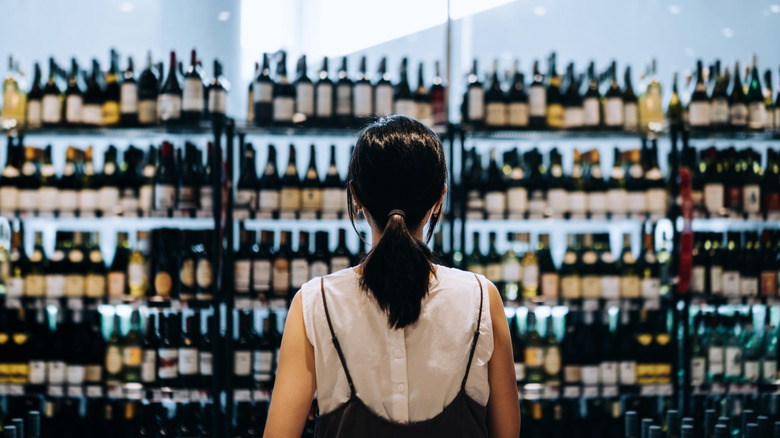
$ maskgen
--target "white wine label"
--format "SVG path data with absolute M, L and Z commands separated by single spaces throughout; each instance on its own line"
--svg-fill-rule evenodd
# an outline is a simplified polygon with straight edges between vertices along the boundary
M 699 384 L 704 383 L 706 375 L 706 358 L 702 357 L 695 357 L 691 359 L 691 380 L 693 384 Z
M 273 290 L 275 294 L 287 294 L 290 288 L 290 267 L 288 261 L 278 259 L 273 263 L 272 277 Z
M 490 282 L 497 283 L 502 282 L 503 268 L 502 264 L 498 263 L 491 263 L 486 265 L 485 270 L 485 275 Z
M 154 210 L 165 210 L 175 208 L 176 200 L 176 186 L 165 184 L 154 184 Z
M 101 125 L 103 121 L 102 107 L 98 104 L 84 104 L 82 107 L 81 121 L 85 124 L 92 125 Z
M 587 210 L 587 206 L 588 202 L 586 193 L 583 191 L 576 191 L 574 192 L 568 192 L 568 200 L 569 206 L 568 210 L 572 213 L 577 214 L 584 214 Z
M 603 385 L 616 385 L 618 382 L 618 366 L 617 362 L 606 361 L 600 363 L 599 369 L 600 375 L 600 383 Z
M 395 101 L 394 108 L 394 113 L 404 115 L 411 118 L 417 118 L 416 110 L 417 108 L 416 104 L 413 100 L 409 99 L 400 99 Z
M 724 353 L 723 348 L 719 347 L 710 347 L 708 353 L 708 374 L 713 375 L 719 375 L 723 373 L 724 369 L 724 363 L 723 365 L 724 357 Z
M 138 205 L 139 209 L 145 212 L 151 211 L 154 207 L 154 186 L 150 185 L 144 185 L 139 188 Z
M 557 299 L 559 294 L 558 290 L 559 282 L 559 277 L 557 273 L 553 272 L 546 272 L 541 275 L 541 281 L 542 297 L 549 299 Z
M 568 365 L 568 364 L 563 367 L 564 371 L 564 382 L 569 383 L 580 383 L 582 379 L 582 371 L 580 366 L 576 365 Z
M 744 381 L 753 382 L 757 382 L 759 378 L 760 370 L 760 366 L 759 361 L 755 360 L 749 360 L 745 359 L 743 366 L 743 371 L 742 376 Z
M 45 282 L 46 290 L 46 295 L 49 297 L 55 298 L 64 296 L 65 276 L 61 274 L 47 274 Z
M 600 125 L 600 106 L 599 99 L 594 97 L 589 98 L 585 98 L 583 102 L 584 113 L 584 117 L 583 121 L 584 125 L 589 127 L 596 126 Z
M 585 118 L 585 113 L 582 107 L 569 107 L 564 109 L 563 116 L 563 127 L 568 128 L 574 128 L 583 127 Z
M 565 299 L 577 299 L 582 298 L 582 283 L 579 277 L 573 276 L 565 276 L 561 278 L 561 297 Z
M 40 385 L 46 382 L 46 371 L 47 366 L 45 361 L 31 360 L 29 363 L 29 369 L 28 380 L 29 384 L 36 385 Z
M 748 126 L 750 129 L 759 130 L 764 129 L 767 123 L 767 115 L 765 105 L 763 101 L 755 102 L 749 104 L 748 109 Z
M 569 206 L 568 194 L 567 190 L 555 188 L 557 189 L 549 189 L 547 193 L 547 198 L 548 204 L 552 214 L 557 215 L 565 214 L 568 210 Z
M 301 83 L 296 86 L 295 108 L 295 112 L 306 115 L 308 117 L 314 116 L 314 86 L 310 83 Z
M 508 105 L 508 125 L 512 127 L 527 127 L 529 124 L 529 104 L 522 102 L 510 102 Z
M 199 191 L 199 195 L 200 209 L 204 211 L 211 212 L 213 208 L 213 189 L 209 186 L 202 186 Z
M 311 278 L 315 278 L 324 276 L 328 274 L 328 264 L 323 261 L 316 261 L 311 263 L 310 268 L 311 274 Z
M 157 355 L 155 350 L 151 349 L 146 349 L 148 350 L 143 350 L 143 357 L 141 367 L 141 382 L 154 382 L 156 379 L 156 361 Z
M 292 122 L 295 108 L 295 101 L 293 97 L 289 96 L 276 96 L 273 100 L 273 120 L 276 122 L 284 122 L 288 123 Z
M 59 96 L 51 95 L 44 95 L 42 100 L 41 119 L 43 123 L 59 123 L 61 120 L 61 101 Z
M 761 378 L 765 381 L 772 381 L 776 380 L 778 376 L 777 367 L 777 360 L 772 358 L 764 358 L 763 362 Z
M 174 348 L 160 348 L 158 351 L 159 360 L 158 375 L 160 379 L 173 379 L 178 377 L 179 367 L 179 350 Z
M 600 366 L 586 365 L 582 367 L 582 383 L 585 385 L 598 385 L 600 381 Z
M 710 293 L 714 295 L 723 295 L 723 275 L 722 266 L 715 265 L 710 267 Z
M 659 188 L 652 188 L 647 190 L 646 194 L 647 196 L 646 202 L 647 210 L 651 213 L 659 213 L 664 214 L 667 210 L 667 193 L 665 189 Z
M 106 292 L 106 277 L 102 275 L 92 274 L 87 274 L 85 281 L 85 295 L 88 297 L 99 298 L 105 296 Z
M 198 374 L 198 365 L 199 359 L 198 354 L 198 350 L 194 348 L 179 348 L 179 375 L 193 375 Z
M 107 277 L 108 296 L 110 297 L 119 298 L 123 297 L 125 293 L 126 276 L 125 273 L 120 271 L 121 272 L 110 272 Z
M 253 370 L 256 373 L 269 374 L 273 373 L 274 357 L 274 351 L 265 351 L 257 350 L 253 352 L 254 357 Z
M 502 272 L 499 277 L 503 279 L 503 281 L 508 282 L 515 282 L 519 283 L 522 278 L 522 266 L 516 258 L 514 258 L 501 264 Z
M 332 117 L 333 113 L 333 87 L 329 84 L 320 84 L 317 86 L 316 103 L 316 116 L 322 118 Z
M 650 278 L 648 279 L 642 279 L 641 282 L 642 298 L 649 299 L 658 299 L 660 295 L 660 278 Z
M 377 116 L 387 116 L 392 114 L 394 106 L 393 101 L 393 88 L 388 84 L 376 86 L 375 93 L 375 111 Z
M 558 346 L 545 348 L 544 354 L 543 367 L 546 374 L 556 376 L 560 373 L 562 364 L 561 355 L 559 347 Z
M 98 191 L 97 200 L 97 204 L 99 208 L 104 214 L 109 213 L 113 213 L 116 207 L 119 203 L 119 188 L 112 186 L 104 186 Z
M 641 191 L 637 192 L 632 191 L 627 193 L 628 207 L 628 211 L 635 214 L 644 214 L 647 210 L 647 205 L 646 192 Z
M 302 211 L 315 212 L 323 210 L 323 189 L 316 187 L 318 188 L 305 188 L 301 189 L 301 207 Z
M 761 206 L 761 195 L 760 186 L 755 184 L 748 184 L 743 187 L 743 210 L 747 213 L 759 213 Z
M 198 367 L 201 375 L 206 376 L 213 376 L 213 353 L 206 351 L 200 351 L 198 356 L 199 358 L 199 362 Z
M 280 192 L 280 204 L 281 210 L 286 211 L 296 211 L 300 210 L 301 206 L 301 193 L 300 189 L 296 188 L 282 188 Z
M 373 116 L 373 107 L 372 103 L 373 91 L 371 84 L 359 83 L 354 86 L 353 97 L 353 109 L 355 117 L 368 117 Z
M 506 194 L 507 210 L 510 214 L 525 214 L 529 207 L 528 202 L 528 191 L 523 187 L 514 187 L 509 189 Z
M 742 362 L 741 347 L 728 347 L 728 345 L 725 349 L 725 377 L 738 377 L 742 375 Z
M 252 262 L 253 287 L 256 292 L 265 292 L 271 290 L 271 277 L 272 269 L 270 261 L 266 260 L 256 260 Z
M 96 190 L 88 189 L 83 189 L 78 192 L 78 208 L 80 212 L 93 212 L 97 210 L 98 204 L 98 193 Z
M 604 110 L 604 121 L 606 126 L 611 127 L 622 127 L 624 120 L 624 110 L 622 98 L 618 97 L 611 97 L 606 99 Z
M 606 299 L 620 299 L 620 289 L 621 277 L 616 275 L 603 275 L 602 278 L 602 297 Z
M 624 128 L 629 131 L 637 129 L 638 125 L 638 109 L 637 104 L 633 102 L 624 103 Z
M 603 297 L 601 276 L 596 275 L 584 275 L 582 278 L 582 298 L 601 298 Z
M 270 103 L 273 98 L 273 87 L 271 83 L 265 82 L 255 82 L 253 88 L 253 94 L 254 102 L 259 103 Z
M 159 97 L 159 112 L 160 120 L 164 121 L 173 120 L 177 120 L 181 118 L 182 102 L 181 96 L 169 94 L 161 94 Z
M 347 116 L 351 115 L 352 91 L 351 86 L 345 85 L 340 86 L 336 86 L 336 116 Z
M 483 120 L 485 116 L 484 93 L 482 89 L 478 87 L 469 87 L 467 92 L 468 94 L 468 103 L 467 114 L 470 121 L 478 120 L 479 121 Z
M 636 362 L 632 361 L 621 361 L 619 365 L 619 383 L 622 385 L 635 385 L 637 376 L 636 373 Z
M 743 103 L 735 104 L 730 107 L 730 113 L 729 117 L 731 125 L 742 127 L 747 126 L 748 120 L 748 107 Z
M 204 107 L 203 84 L 201 80 L 196 78 L 189 78 L 184 80 L 184 84 L 182 96 L 182 109 L 185 111 L 203 111 Z
M 722 292 L 724 296 L 735 297 L 740 295 L 740 275 L 739 271 L 726 271 L 724 270 L 722 274 Z
M 547 111 L 546 106 L 546 89 L 542 86 L 531 86 L 529 92 L 529 113 L 531 117 L 545 117 Z
M 246 259 L 235 260 L 234 267 L 235 273 L 234 280 L 236 293 L 248 293 L 250 289 L 251 260 Z
M 753 297 L 758 296 L 759 288 L 759 283 L 758 278 L 754 277 L 740 277 L 740 295 Z
M 724 98 L 721 99 L 713 99 L 710 104 L 710 119 L 711 123 L 716 124 L 729 124 L 729 106 L 728 101 Z
M 693 266 L 691 276 L 691 292 L 696 293 L 704 293 L 706 286 L 706 266 Z
M 197 262 L 196 277 L 197 285 L 202 289 L 207 289 L 211 287 L 213 281 L 213 277 L 211 263 L 209 259 L 202 256 Z
M 527 265 L 523 266 L 522 277 L 523 288 L 529 288 L 533 289 L 538 288 L 539 280 L 539 269 L 538 265 Z
M 16 298 L 24 296 L 24 277 L 13 277 L 8 280 L 6 292 L 7 296 Z
M 601 214 L 606 213 L 608 207 L 607 198 L 607 192 L 591 192 L 587 194 L 587 211 L 593 214 Z
M 251 374 L 252 366 L 252 353 L 249 351 L 234 351 L 234 376 L 248 376 Z
M 342 196 L 342 192 L 345 192 L 345 190 L 340 188 L 326 188 L 322 190 L 322 208 L 323 212 L 332 213 L 337 213 L 346 207 L 341 205 Z
M 105 367 L 108 374 L 115 375 L 122 371 L 122 360 L 123 360 L 120 347 L 113 345 L 109 345 L 106 351 L 106 356 Z
M 66 104 L 66 112 L 65 116 L 66 122 L 71 123 L 80 123 L 82 120 L 82 103 L 83 101 L 81 95 L 69 95 L 66 99 L 65 106 Z
M 32 100 L 27 102 L 27 123 L 29 127 L 33 128 L 40 127 L 41 123 L 41 118 L 42 106 L 40 100 Z
M 2 186 L 0 189 L 0 204 L 3 210 L 10 211 L 15 211 L 18 207 L 19 199 L 18 201 L 19 193 L 16 187 Z
M 710 104 L 706 101 L 697 101 L 695 102 L 690 102 L 689 107 L 689 122 L 692 127 L 709 127 L 710 123 Z
M 208 96 L 208 109 L 209 113 L 214 114 L 225 114 L 226 112 L 227 92 L 223 89 L 219 89 L 215 88 L 210 90 Z
M 24 281 L 24 295 L 30 297 L 40 297 L 44 296 L 45 292 L 45 279 L 44 275 L 40 274 L 27 274 Z
M 426 102 L 416 102 L 416 111 L 417 119 L 422 123 L 428 126 L 434 126 L 433 112 L 433 108 L 430 102 L 424 101 Z
M 157 104 L 156 100 L 141 100 L 138 104 L 138 117 L 139 123 L 144 124 L 152 124 L 156 123 L 157 119 Z
M 124 82 L 120 89 L 120 101 L 119 105 L 121 114 L 134 114 L 138 113 L 138 100 L 137 85 L 132 82 Z
M 39 204 L 38 191 L 33 189 L 31 190 L 26 189 L 18 190 L 18 208 L 23 211 L 27 211 L 30 212 L 36 210 Z
M 252 210 L 256 209 L 256 200 L 257 192 L 253 189 L 239 189 L 236 194 L 236 208 L 244 208 Z
M 485 196 L 485 209 L 488 214 L 503 215 L 506 209 L 506 193 L 502 191 L 503 192 L 487 192 Z
M 47 362 L 47 380 L 50 385 L 60 385 L 64 383 L 65 379 L 66 368 L 66 364 L 61 361 L 54 360 Z
M 485 121 L 486 125 L 493 127 L 502 127 L 508 125 L 507 114 L 507 105 L 503 102 L 491 102 L 486 105 L 486 117 Z
M 259 193 L 259 211 L 264 212 L 272 212 L 280 209 L 280 190 L 265 190 L 261 189 L 258 193 Z
M 333 257 L 331 260 L 331 272 L 337 272 L 349 268 L 351 265 L 350 259 L 346 257 Z
M 303 259 L 293 259 L 291 263 L 291 288 L 298 289 L 305 283 L 309 280 L 309 264 L 307 260 Z

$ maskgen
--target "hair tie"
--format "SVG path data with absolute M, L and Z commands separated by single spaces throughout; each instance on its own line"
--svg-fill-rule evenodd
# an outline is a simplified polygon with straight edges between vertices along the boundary
M 387 216 L 389 220 L 389 218 L 394 215 L 400 215 L 404 220 L 405 218 L 405 212 L 402 210 L 398 209 L 394 209 L 389 212 Z

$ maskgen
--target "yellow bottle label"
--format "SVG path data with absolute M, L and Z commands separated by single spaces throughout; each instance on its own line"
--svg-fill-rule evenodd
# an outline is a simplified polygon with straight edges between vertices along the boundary
M 102 117 L 104 125 L 117 124 L 119 121 L 119 106 L 118 102 L 114 101 L 108 101 L 103 104 L 102 109 Z
M 564 125 L 564 112 L 562 104 L 549 104 L 547 107 L 547 125 L 552 128 L 562 128 Z

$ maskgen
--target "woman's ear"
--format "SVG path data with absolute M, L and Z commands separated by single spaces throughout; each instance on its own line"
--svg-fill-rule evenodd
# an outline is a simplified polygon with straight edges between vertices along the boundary
M 354 208 L 355 212 L 361 211 L 362 207 L 362 206 L 354 194 L 354 188 L 351 180 L 348 184 L 349 186 L 349 191 L 350 199 L 348 199 L 348 202 L 352 202 L 354 204 Z

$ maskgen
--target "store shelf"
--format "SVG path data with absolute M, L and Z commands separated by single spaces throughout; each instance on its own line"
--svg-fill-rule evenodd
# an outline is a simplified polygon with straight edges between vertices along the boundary
M 154 402 L 169 400 L 177 402 L 198 402 L 211 400 L 207 391 L 203 389 L 145 388 L 139 383 L 126 383 L 118 385 L 46 385 L 39 387 L 20 384 L 0 384 L 0 396 L 7 395 L 21 396 L 26 395 L 37 395 L 44 394 L 50 397 L 67 397 L 106 398 L 114 400 L 148 400 Z
M 27 231 L 31 230 L 52 229 L 74 231 L 99 231 L 112 230 L 143 231 L 161 228 L 172 228 L 198 230 L 214 229 L 214 218 L 164 217 L 160 218 L 154 217 L 124 217 L 118 216 L 114 217 L 74 218 L 34 217 L 19 218 Z
M 212 306 L 213 302 L 211 299 L 193 299 L 185 300 L 174 298 L 146 297 L 142 298 L 124 297 L 102 297 L 98 298 L 86 297 L 58 297 L 44 296 L 40 297 L 20 296 L 0 296 L 0 308 L 41 308 L 51 306 L 73 310 L 98 309 L 107 306 L 125 306 L 135 308 L 145 307 L 150 308 L 162 308 L 177 311 L 184 309 L 206 309 Z
M 691 225 L 694 232 L 716 232 L 739 231 L 753 231 L 767 228 L 771 228 L 775 229 L 780 227 L 780 221 L 776 220 L 750 219 L 732 218 L 693 218 Z M 682 232 L 683 226 L 683 220 L 679 219 L 677 225 L 678 230 Z
M 636 310 L 640 309 L 655 310 L 670 307 L 674 305 L 668 296 L 661 296 L 654 298 L 584 298 L 577 299 L 553 298 L 547 298 L 539 296 L 533 299 L 525 299 L 513 301 L 506 300 L 504 304 L 506 317 L 512 317 L 521 309 L 535 309 L 540 307 L 557 308 L 561 308 L 561 310 L 550 310 L 554 316 L 565 314 L 567 310 L 590 311 L 609 309 L 611 307 Z
M 320 230 L 325 231 L 332 230 L 345 229 L 352 230 L 352 224 L 349 219 L 343 219 L 247 219 L 240 221 L 245 228 L 253 230 L 275 230 L 296 231 L 301 230 L 305 231 L 310 230 Z M 355 224 L 359 230 L 364 229 L 369 230 L 365 221 L 356 221 Z
M 368 119 L 364 122 L 361 122 L 354 127 L 350 128 L 339 127 L 295 125 L 291 126 L 259 126 L 242 121 L 236 123 L 236 131 L 239 133 L 254 136 L 304 136 L 327 137 L 349 137 L 356 138 L 363 126 L 368 124 L 372 120 Z M 445 135 L 448 131 L 443 127 L 433 127 L 434 131 L 441 136 Z
M 647 135 L 639 132 L 596 130 L 567 131 L 563 130 L 512 130 L 508 129 L 496 130 L 471 130 L 464 127 L 463 132 L 467 139 L 496 140 L 597 140 L 601 139 L 616 140 L 639 140 Z M 693 140 L 740 140 L 767 141 L 780 139 L 780 132 L 691 132 L 689 138 Z M 653 133 L 646 138 L 665 138 L 669 133 Z
M 489 219 L 477 220 L 469 219 L 465 221 L 466 232 L 494 232 L 500 233 L 513 232 L 546 233 L 558 232 L 569 233 L 588 233 L 617 231 L 626 232 L 632 232 L 640 230 L 644 223 L 645 219 L 617 219 L 613 220 L 607 219 L 517 219 L 495 220 Z
M 209 123 L 203 123 L 198 125 L 164 126 L 134 127 L 115 127 L 73 128 L 43 128 L 23 131 L 19 132 L 26 138 L 35 137 L 110 137 L 133 138 L 142 138 L 155 137 L 163 135 L 173 135 L 190 136 L 209 135 L 213 134 L 213 126 Z M 8 134 L 16 135 L 17 133 L 9 130 Z

